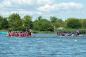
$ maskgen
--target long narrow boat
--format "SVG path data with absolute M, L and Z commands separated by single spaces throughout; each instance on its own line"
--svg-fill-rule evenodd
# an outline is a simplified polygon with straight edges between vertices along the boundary
M 12 32 L 8 33 L 8 36 L 11 37 L 31 37 L 32 33 L 31 35 L 31 31 L 30 33 L 26 32 Z

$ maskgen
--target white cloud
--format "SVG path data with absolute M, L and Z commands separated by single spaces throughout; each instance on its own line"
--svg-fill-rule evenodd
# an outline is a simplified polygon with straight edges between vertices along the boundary
M 37 5 L 42 5 L 50 3 L 52 3 L 52 1 L 48 0 L 3 0 L 0 4 L 0 8 L 9 7 L 15 6 L 28 5 L 34 5 L 32 6 Z
M 40 11 L 45 11 L 43 12 L 49 11 L 53 9 L 54 9 L 55 5 L 53 4 L 47 4 L 42 6 L 38 8 L 36 8 Z
M 57 10 L 63 9 L 63 10 L 76 9 L 80 9 L 84 6 L 82 4 L 73 2 L 68 2 L 70 3 L 62 3 L 54 4 L 50 3 L 52 4 L 47 4 L 42 6 L 38 8 L 38 10 L 48 12 L 48 11 Z
M 44 14 L 48 15 L 49 15 L 50 12 L 50 14 L 54 14 L 51 12 L 54 11 L 56 12 L 62 10 L 66 10 L 79 9 L 83 8 L 83 4 L 80 3 L 70 2 L 56 3 L 55 0 L 2 0 L 4 1 L 0 2 L 0 14 L 4 15 L 8 15 L 12 13 L 18 13 L 22 15 L 30 15 L 28 14 L 33 15 L 46 15 Z M 49 12 L 49 13 L 48 13 L 48 12 Z
M 26 14 L 34 15 L 34 14 L 38 15 L 42 14 L 40 11 L 34 10 L 35 11 L 31 10 L 33 11 L 27 10 L 26 9 L 26 8 L 21 9 L 21 7 L 26 6 L 33 6 L 32 9 L 34 6 L 38 6 L 43 5 L 49 3 L 47 4 L 52 3 L 50 0 L 3 0 L 0 4 L 1 14 L 3 15 L 5 11 L 6 16 L 8 14 L 14 13 L 18 13 L 24 15 L 24 14 L 28 15 Z M 4 9 L 4 10 L 3 11 L 3 9 Z
M 36 0 L 36 3 L 40 5 L 48 4 L 53 3 L 53 0 Z
M 0 8 L 12 7 L 16 5 L 18 5 L 16 6 L 27 4 L 25 5 L 29 4 L 28 5 L 32 4 L 33 0 L 5 0 L 0 3 Z
M 8 0 L 9 1 L 4 0 L 4 1 L 0 3 L 0 8 L 5 8 L 12 5 L 12 3 Z
M 11 11 L 11 13 L 15 13 L 24 14 L 28 15 L 27 14 L 33 15 L 36 14 L 43 14 L 41 12 L 37 11 L 31 11 L 23 9 L 18 9 L 14 11 Z
M 79 3 L 71 2 L 67 3 L 61 3 L 57 4 L 57 8 L 60 9 L 79 9 L 83 7 L 83 5 Z
M 31 11 L 23 9 L 15 9 L 17 10 L 7 11 L 2 11 L 4 10 L 0 11 L 0 15 L 3 15 L 7 16 L 13 13 L 17 13 L 22 16 L 29 15 L 33 16 L 36 15 L 41 15 L 42 13 L 43 12 L 35 11 Z M 6 14 L 4 14 L 4 13 L 5 13 Z

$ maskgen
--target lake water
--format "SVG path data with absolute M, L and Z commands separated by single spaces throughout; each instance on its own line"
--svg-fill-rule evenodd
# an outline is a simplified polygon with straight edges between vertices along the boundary
M 20 38 L 14 37 L 12 38 L 8 37 L 4 34 L 0 34 L 0 57 L 86 57 L 86 41 L 85 37 L 86 39 L 85 35 L 84 37 L 60 37 L 53 34 L 36 34 L 32 35 L 35 37 L 29 38 Z

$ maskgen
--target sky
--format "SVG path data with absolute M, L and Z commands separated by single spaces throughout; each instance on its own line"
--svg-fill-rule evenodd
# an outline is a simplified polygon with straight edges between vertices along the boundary
M 55 16 L 59 18 L 65 19 L 71 17 L 82 18 L 86 18 L 86 0 L 0 0 L 0 15 L 3 16 L 8 16 L 12 14 L 12 13 L 16 13 L 20 14 L 21 18 L 22 17 L 26 15 L 29 15 L 33 17 L 43 16 L 43 17 L 47 18 L 51 16 Z

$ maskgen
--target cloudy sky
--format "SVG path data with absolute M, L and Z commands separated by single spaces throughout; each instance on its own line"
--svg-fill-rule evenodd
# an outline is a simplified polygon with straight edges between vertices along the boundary
M 17 13 L 21 15 L 19 16 L 30 15 L 34 17 L 40 16 L 47 17 L 52 16 L 56 16 L 64 19 L 65 18 L 71 17 L 82 18 L 86 18 L 86 1 L 84 0 L 0 0 L 0 15 L 5 16 L 7 16 L 13 13 Z

